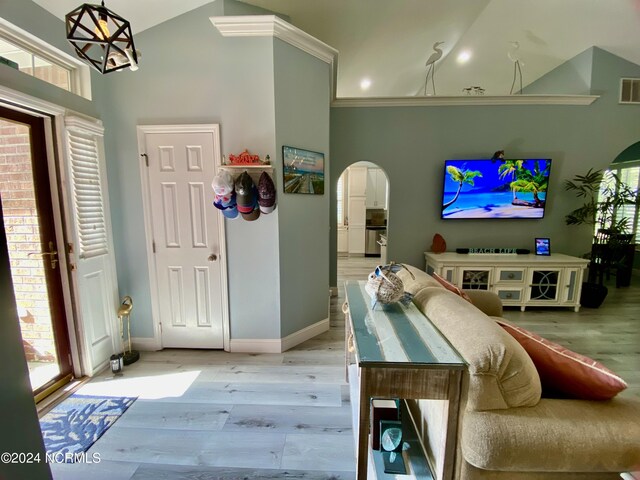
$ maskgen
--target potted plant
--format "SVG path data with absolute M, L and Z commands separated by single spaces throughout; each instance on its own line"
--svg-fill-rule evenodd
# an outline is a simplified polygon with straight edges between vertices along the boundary
M 565 190 L 574 192 L 578 198 L 584 199 L 584 203 L 572 211 L 565 217 L 567 225 L 590 225 L 595 233 L 591 253 L 584 255 L 590 259 L 588 281 L 583 284 L 581 303 L 585 306 L 596 308 L 600 306 L 607 294 L 607 289 L 603 284 L 602 270 L 607 267 L 603 259 L 603 252 L 611 257 L 611 252 L 620 247 L 623 237 L 628 242 L 631 237 L 625 234 L 628 228 L 628 219 L 623 216 L 623 207 L 628 204 L 635 204 L 637 197 L 637 192 L 619 179 L 613 172 L 589 169 L 585 175 L 577 175 L 571 180 L 565 180 Z

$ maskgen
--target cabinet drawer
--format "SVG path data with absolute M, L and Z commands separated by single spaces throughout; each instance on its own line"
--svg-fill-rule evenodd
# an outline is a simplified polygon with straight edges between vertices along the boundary
M 523 282 L 524 278 L 525 270 L 523 269 L 507 269 L 509 270 L 498 269 L 498 282 Z
M 523 299 L 522 289 L 498 289 L 496 292 L 500 299 L 505 302 L 519 302 Z

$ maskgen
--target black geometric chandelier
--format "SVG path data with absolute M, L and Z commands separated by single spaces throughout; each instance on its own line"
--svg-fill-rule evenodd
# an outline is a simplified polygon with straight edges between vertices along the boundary
M 137 70 L 139 52 L 136 51 L 129 22 L 112 11 L 106 8 L 103 0 L 101 5 L 84 4 L 66 15 L 66 25 L 67 39 L 74 47 L 78 56 L 87 62 L 102 74 L 113 72 L 128 67 L 132 70 Z

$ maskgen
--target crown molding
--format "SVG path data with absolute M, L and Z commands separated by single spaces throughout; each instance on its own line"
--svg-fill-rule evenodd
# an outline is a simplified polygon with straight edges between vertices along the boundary
M 219 16 L 209 17 L 212 23 L 224 37 L 275 37 L 313 56 L 330 65 L 331 71 L 331 98 L 335 100 L 337 73 L 337 65 L 338 51 L 335 49 L 275 15 L 251 15 L 247 16 Z
M 415 97 L 350 97 L 336 98 L 332 103 L 332 107 L 400 107 L 423 106 L 465 106 L 472 105 L 495 106 L 520 105 L 590 105 L 600 96 L 596 95 L 526 95 L 495 96 L 437 96 Z

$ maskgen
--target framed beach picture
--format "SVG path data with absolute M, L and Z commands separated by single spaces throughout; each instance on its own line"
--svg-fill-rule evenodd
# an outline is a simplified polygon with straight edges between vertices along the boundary
M 283 146 L 283 184 L 285 193 L 313 194 L 320 195 L 324 194 L 324 154 L 295 147 L 287 146 Z
M 535 238 L 535 251 L 536 255 L 550 255 L 550 239 L 548 238 Z

